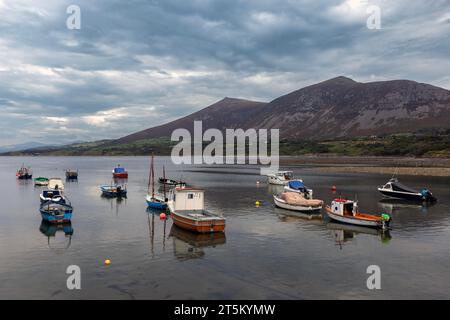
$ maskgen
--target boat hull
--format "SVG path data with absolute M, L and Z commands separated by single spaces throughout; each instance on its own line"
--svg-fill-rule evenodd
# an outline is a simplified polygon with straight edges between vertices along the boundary
M 113 178 L 122 179 L 127 179 L 128 177 L 128 173 L 113 173 Z
M 420 202 L 435 202 L 436 198 L 433 197 L 429 198 L 424 197 L 422 194 L 418 193 L 410 193 L 404 192 L 392 191 L 380 188 L 378 188 L 378 191 L 387 197 L 397 199 L 401 199 Z
M 347 224 L 375 228 L 381 228 L 383 227 L 383 223 L 381 219 L 379 220 L 370 220 L 357 218 L 350 216 L 344 216 L 333 213 L 329 207 L 326 207 L 326 212 L 330 219 L 334 220 L 335 221 Z
M 167 209 L 167 204 L 165 203 L 154 201 L 150 201 L 148 200 L 146 201 L 149 208 L 156 209 L 160 209 L 162 210 Z
M 201 233 L 209 233 L 224 232 L 225 228 L 225 218 L 214 218 L 209 220 L 205 219 L 201 220 L 191 219 L 188 218 L 183 215 L 177 214 L 176 212 L 172 212 L 172 218 L 175 225 L 180 228 L 194 232 Z
M 284 209 L 293 211 L 306 212 L 316 212 L 321 210 L 322 208 L 322 206 L 312 207 L 314 206 L 297 206 L 291 205 L 287 203 L 281 199 L 275 196 L 274 197 L 274 202 L 277 207 Z
M 24 174 L 26 175 L 19 175 L 18 174 L 17 179 L 22 180 L 28 180 L 32 179 L 32 175 L 28 174 Z
M 41 206 L 40 210 L 41 216 L 43 220 L 53 224 L 66 223 L 71 222 L 72 216 L 73 208 L 69 205 L 54 203 L 46 203 Z

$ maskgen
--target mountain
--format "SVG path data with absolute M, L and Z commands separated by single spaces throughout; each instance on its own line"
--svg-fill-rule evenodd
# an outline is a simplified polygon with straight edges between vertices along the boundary
M 267 103 L 231 98 L 226 98 L 206 108 L 187 116 L 164 125 L 159 126 L 144 130 L 134 134 L 124 137 L 113 142 L 114 143 L 128 143 L 151 138 L 170 137 L 173 131 L 179 128 L 184 128 L 193 133 L 193 124 L 195 120 L 203 120 L 203 129 L 216 128 L 221 130 L 229 128 L 243 128 L 248 120 L 254 118 Z
M 33 149 L 37 148 L 48 147 L 47 145 L 37 142 L 26 142 L 26 143 L 11 145 L 4 146 L 0 146 L 0 153 L 11 152 L 23 150 Z
M 364 136 L 415 132 L 426 129 L 450 128 L 450 91 L 430 85 L 407 80 L 398 80 L 363 83 L 341 76 L 293 92 L 266 103 L 238 99 L 226 98 L 202 110 L 173 122 L 136 133 L 112 142 L 114 144 L 130 143 L 141 140 L 168 137 L 176 128 L 186 128 L 192 132 L 193 120 L 203 120 L 203 129 L 217 128 L 222 130 L 226 128 L 276 128 L 280 129 L 282 139 L 293 140 L 321 140 L 341 138 L 352 138 Z

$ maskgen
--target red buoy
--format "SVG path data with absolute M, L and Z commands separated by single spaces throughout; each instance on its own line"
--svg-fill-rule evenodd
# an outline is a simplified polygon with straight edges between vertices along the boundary
M 332 191 L 335 192 L 336 192 L 337 188 L 334 184 L 332 187 Z
M 165 213 L 161 213 L 160 215 L 160 219 L 162 220 L 166 220 L 167 217 Z

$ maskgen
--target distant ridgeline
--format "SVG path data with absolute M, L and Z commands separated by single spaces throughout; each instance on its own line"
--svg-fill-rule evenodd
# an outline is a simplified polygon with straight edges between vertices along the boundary
M 303 88 L 278 98 L 268 103 L 230 98 L 226 98 L 206 108 L 182 118 L 163 125 L 147 129 L 116 140 L 106 140 L 95 142 L 81 143 L 55 148 L 43 148 L 6 153 L 10 155 L 32 154 L 39 155 L 147 155 L 151 153 L 169 155 L 173 146 L 178 143 L 170 140 L 173 130 L 183 128 L 192 133 L 194 121 L 202 121 L 204 130 L 217 129 L 223 132 L 227 129 L 280 129 L 280 155 L 331 154 L 344 155 L 450 157 L 450 91 L 439 87 L 407 80 L 384 81 L 363 83 L 344 77 L 338 77 Z

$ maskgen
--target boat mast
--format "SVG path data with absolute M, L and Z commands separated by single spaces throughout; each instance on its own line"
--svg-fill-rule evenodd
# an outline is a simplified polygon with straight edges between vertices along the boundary
M 147 193 L 150 194 L 150 190 L 151 176 L 151 171 L 152 163 L 151 161 L 149 170 L 148 185 L 148 189 Z
M 151 169 L 152 181 L 152 199 L 156 198 L 155 197 L 154 186 L 154 154 L 152 153 Z
M 164 202 L 166 198 L 166 185 L 164 182 L 163 187 L 164 197 Z M 163 178 L 164 180 L 162 181 L 165 181 L 166 177 L 165 176 L 165 166 L 163 166 Z

